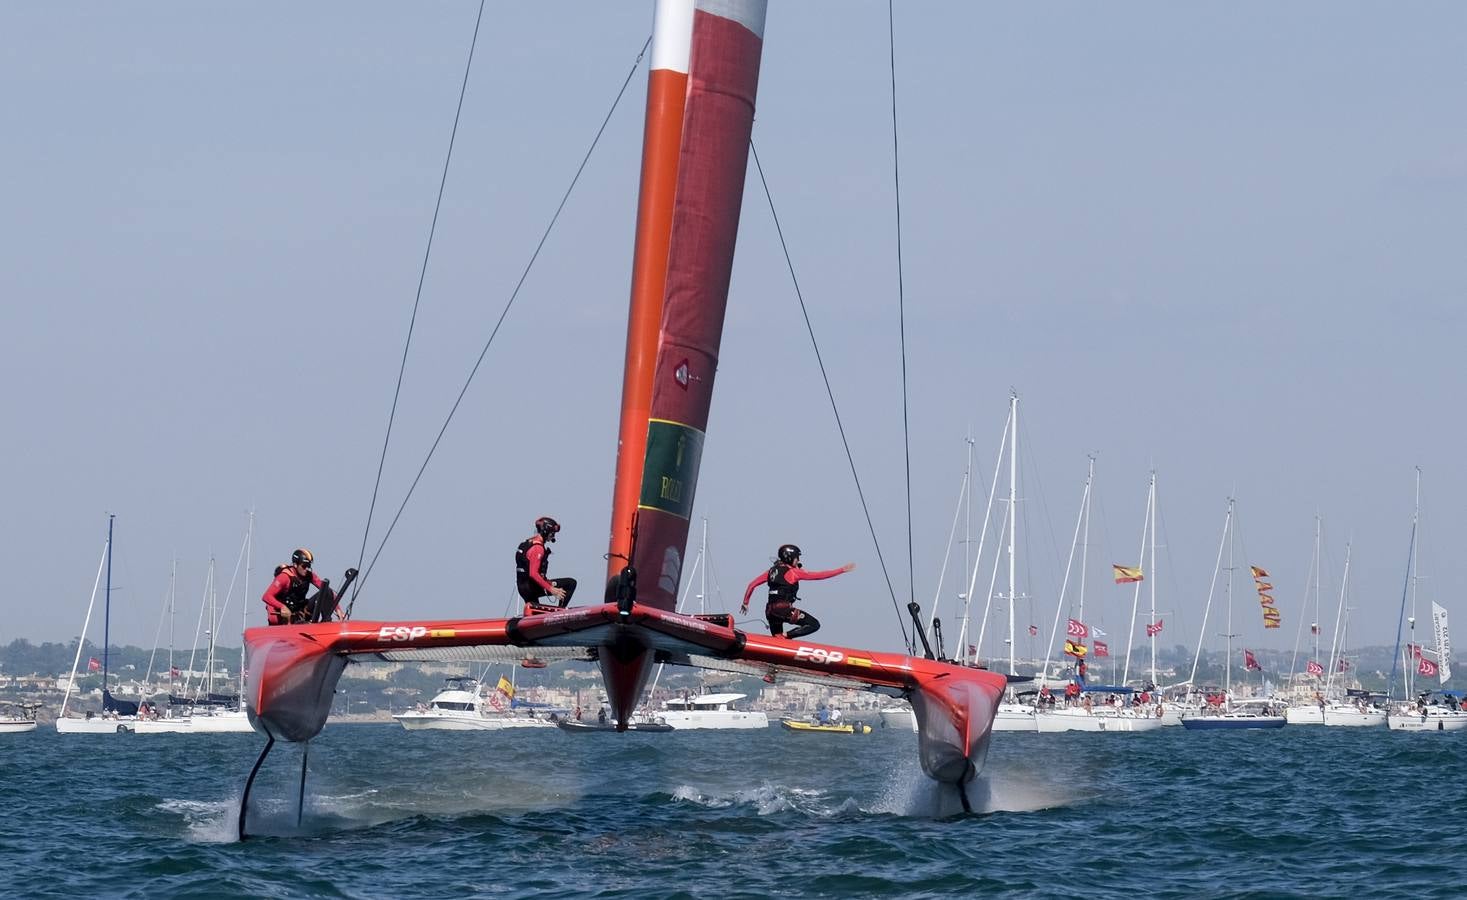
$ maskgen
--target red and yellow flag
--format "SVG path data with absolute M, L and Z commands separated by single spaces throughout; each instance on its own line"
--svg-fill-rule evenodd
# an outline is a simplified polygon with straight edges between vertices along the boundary
M 1113 564 L 1115 583 L 1119 584 L 1139 582 L 1144 580 L 1143 570 L 1139 567 L 1128 567 L 1117 564 Z
M 1064 653 L 1077 658 L 1082 658 L 1086 656 L 1087 652 L 1087 647 L 1082 643 L 1066 640 L 1064 644 Z
M 1255 579 L 1264 579 L 1270 577 L 1268 571 L 1256 566 L 1250 566 L 1252 574 Z

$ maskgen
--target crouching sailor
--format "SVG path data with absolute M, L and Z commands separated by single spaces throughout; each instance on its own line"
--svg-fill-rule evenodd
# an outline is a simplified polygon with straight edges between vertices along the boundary
M 740 609 L 740 613 L 747 613 L 752 592 L 761 584 L 768 585 L 768 597 L 765 612 L 766 620 L 771 633 L 774 637 L 801 638 L 819 630 L 820 624 L 815 617 L 796 607 L 799 582 L 807 580 L 823 580 L 854 570 L 854 563 L 848 563 L 839 568 L 825 571 L 809 571 L 802 568 L 800 548 L 792 543 L 778 547 L 776 563 L 766 572 L 754 578 L 747 587 Z M 786 634 L 782 633 L 784 624 L 795 626 Z
M 293 552 L 290 563 L 276 567 L 275 576 L 261 598 L 267 608 L 267 620 L 270 625 L 298 624 L 329 621 L 336 608 L 336 596 L 327 582 L 313 572 L 313 554 L 308 549 L 300 548 Z M 318 592 L 308 599 L 307 594 L 312 585 Z
M 577 584 L 574 578 L 548 579 L 549 556 L 552 552 L 546 543 L 554 543 L 561 527 L 552 517 L 539 517 L 535 523 L 535 534 L 520 543 L 515 553 L 516 589 L 526 605 L 525 614 L 531 614 L 533 607 L 550 605 L 542 602 L 543 598 L 550 597 L 560 609 L 568 606 Z

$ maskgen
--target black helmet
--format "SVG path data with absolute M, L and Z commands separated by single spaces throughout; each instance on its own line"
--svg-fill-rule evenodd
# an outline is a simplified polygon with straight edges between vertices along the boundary
M 556 540 L 555 535 L 559 532 L 560 528 L 559 524 L 553 518 L 547 517 L 539 517 L 535 523 L 535 530 L 544 539 L 549 542 L 553 542 Z
M 792 565 L 795 561 L 801 557 L 801 551 L 798 546 L 791 544 L 786 544 L 778 547 L 777 556 L 779 561 L 787 565 Z
M 313 562 L 313 555 L 311 551 L 305 548 L 298 548 L 293 553 L 291 559 L 293 566 L 306 569 L 311 569 Z

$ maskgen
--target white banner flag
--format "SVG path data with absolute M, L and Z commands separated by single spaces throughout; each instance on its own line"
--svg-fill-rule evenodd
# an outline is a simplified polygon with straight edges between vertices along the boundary
M 1440 684 L 1445 684 L 1451 675 L 1451 652 L 1448 628 L 1448 612 L 1434 601 L 1432 607 L 1432 617 L 1437 649 Z

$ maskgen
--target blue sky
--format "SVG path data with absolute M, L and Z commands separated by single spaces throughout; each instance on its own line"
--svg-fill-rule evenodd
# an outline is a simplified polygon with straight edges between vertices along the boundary
M 1467 488 L 1462 468 L 1467 205 L 1467 10 L 1451 4 L 1141 5 L 1117 7 L 899 4 L 897 45 L 917 596 L 930 605 L 971 428 L 987 481 L 1012 386 L 1022 395 L 1021 590 L 1035 602 L 1019 619 L 1049 623 L 1089 452 L 1100 454 L 1087 604 L 1112 635 L 1123 632 L 1131 595 L 1106 583 L 1108 565 L 1135 557 L 1149 468 L 1158 469 L 1165 544 L 1158 584 L 1170 642 L 1194 644 L 1227 496 L 1239 498 L 1241 555 L 1273 572 L 1285 627 L 1265 638 L 1245 589 L 1237 616 L 1243 644 L 1292 646 L 1317 511 L 1324 517 L 1334 590 L 1346 540 L 1354 539 L 1352 634 L 1365 643 L 1393 638 L 1409 532 L 1414 465 L 1426 472 L 1422 592 L 1462 616 L 1467 577 L 1452 565 Z M 329 574 L 356 560 L 476 5 L 445 4 L 9 5 L 1 8 L 1 216 L 0 436 L 0 559 L 11 574 L 1 638 L 68 639 L 78 631 L 110 510 L 118 515 L 115 638 L 151 644 L 173 554 L 180 559 L 179 634 L 190 629 L 211 552 L 229 574 L 253 505 L 260 547 L 249 610 L 269 565 L 308 544 Z M 565 524 L 553 571 L 597 582 L 605 549 L 646 68 L 640 68 L 363 595 L 359 616 L 501 615 L 508 606 L 513 548 L 542 513 Z M 899 596 L 907 591 L 886 5 L 776 3 L 769 16 L 755 133 Z M 471 77 L 376 520 L 380 536 L 650 28 L 650 5 L 490 4 Z M 714 570 L 727 607 L 783 541 L 801 543 L 812 567 L 858 562 L 857 572 L 804 591 L 828 641 L 892 648 L 897 628 L 762 193 L 750 175 L 696 517 L 709 517 Z

